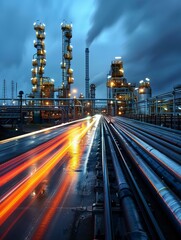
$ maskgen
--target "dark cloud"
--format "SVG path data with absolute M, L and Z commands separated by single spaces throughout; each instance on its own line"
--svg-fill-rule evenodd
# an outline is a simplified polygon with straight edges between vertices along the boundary
M 59 28 L 60 22 L 56 25 L 54 23 L 55 19 L 53 19 L 53 14 L 50 9 L 54 10 L 54 13 L 57 14 L 58 10 L 61 14 L 60 2 L 47 0 L 26 0 L 22 2 L 12 0 L 10 4 L 8 0 L 3 0 L 0 3 L 1 13 L 0 18 L 1 40 L 1 46 L 5 46 L 0 48 L 0 54 L 2 61 L 0 61 L 0 68 L 8 67 L 10 68 L 14 65 L 18 66 L 22 63 L 25 53 L 26 49 L 27 41 L 35 39 L 35 32 L 33 28 L 33 22 L 37 21 L 49 24 L 49 37 L 55 33 L 55 26 L 59 31 L 60 27 Z M 33 49 L 33 43 L 32 46 Z
M 116 55 L 121 55 L 124 63 L 125 76 L 129 82 L 138 82 L 146 77 L 150 78 L 154 93 L 163 90 L 163 86 L 171 91 L 172 82 L 177 85 L 181 80 L 181 63 L 180 59 L 181 53 L 181 0 L 97 0 L 87 1 L 77 0 L 73 1 L 69 0 L 65 1 L 55 0 L 26 0 L 22 1 L 14 0 L 0 0 L 0 7 L 1 11 L 0 18 L 0 74 L 1 80 L 6 78 L 9 82 L 13 79 L 21 86 L 28 86 L 24 92 L 31 92 L 31 66 L 32 56 L 36 51 L 33 45 L 33 41 L 35 38 L 35 32 L 33 28 L 33 23 L 37 20 L 46 24 L 46 34 L 45 45 L 47 53 L 47 64 L 45 68 L 45 75 L 54 78 L 56 86 L 61 86 L 61 71 L 60 67 L 61 57 L 61 32 L 60 25 L 63 20 L 73 24 L 73 36 L 72 40 L 73 50 L 73 58 L 72 65 L 74 70 L 75 86 L 84 92 L 85 69 L 84 43 L 90 46 L 90 83 L 94 83 L 97 87 L 97 96 L 106 97 L 106 78 L 111 62 Z M 93 8 L 95 12 L 91 12 Z M 104 91 L 105 95 L 101 95 Z
M 6 7 L 6 3 L 3 3 L 1 7 L 0 23 L 1 35 L 1 42 L 0 55 L 2 60 L 0 62 L 0 67 L 4 68 L 4 67 L 8 66 L 10 67 L 14 65 L 18 65 L 21 63 L 23 56 L 24 53 L 26 40 L 29 36 L 30 31 L 29 26 L 24 25 L 24 19 L 26 19 L 27 18 L 26 11 L 22 11 L 21 9 L 16 7 L 13 3 L 8 8 L 8 13 Z
M 131 15 L 132 20 L 131 24 L 128 24 L 126 28 L 127 28 L 127 32 L 131 32 L 135 30 L 138 26 L 138 24 L 141 19 L 144 15 L 145 14 L 141 11 L 147 3 L 146 1 L 142 0 L 128 0 L 130 1 L 125 0 L 119 1 L 121 0 L 111 0 L 113 1 L 105 0 L 94 1 L 96 5 L 97 3 L 97 7 L 92 17 L 91 22 L 91 27 L 88 32 L 87 37 L 87 46 L 90 46 L 93 41 L 102 33 L 102 31 L 110 27 L 115 24 L 118 20 L 123 19 L 129 15 Z M 137 17 L 136 22 L 133 16 L 134 12 L 137 12 Z
M 18 82 L 18 87 L 24 88 L 24 92 L 31 92 L 31 70 L 32 66 L 31 64 L 33 55 L 36 51 L 33 45 L 33 40 L 37 38 L 33 28 L 33 24 L 36 20 L 46 24 L 46 32 L 48 29 L 48 35 L 45 40 L 45 46 L 48 53 L 48 59 L 50 55 L 51 59 L 57 59 L 57 56 L 52 56 L 51 55 L 52 49 L 54 50 L 54 46 L 57 46 L 57 40 L 59 43 L 59 49 L 61 46 L 61 38 L 60 25 L 62 18 L 62 12 L 65 7 L 66 9 L 66 4 L 61 3 L 60 1 L 40 0 L 26 0 L 21 2 L 16 0 L 12 1 L 6 0 L 1 0 L 0 3 L 1 14 L 0 15 L 0 27 L 1 31 L 0 38 L 0 75 L 1 79 L 6 79 L 7 85 L 12 79 L 16 82 Z M 60 55 L 58 61 L 59 62 L 52 64 L 60 71 L 59 65 L 60 61 Z M 53 70 L 50 69 L 49 73 L 51 77 L 54 77 L 52 73 L 55 67 L 54 66 Z M 68 16 L 69 12 L 67 9 L 66 16 Z M 45 71 L 45 75 L 47 69 L 49 70 L 46 66 Z M 51 63 L 49 66 L 51 67 Z
M 126 71 L 125 72 L 131 82 L 137 82 L 142 79 L 143 79 L 149 75 L 152 80 L 152 86 L 155 91 L 165 84 L 173 82 L 177 83 L 181 82 L 181 63 L 180 59 L 181 53 L 181 0 L 158 0 L 147 1 L 141 0 L 123 0 L 121 1 L 117 0 L 109 1 L 101 0 L 97 2 L 97 7 L 92 17 L 92 25 L 87 34 L 87 45 L 89 45 L 105 31 L 116 24 L 119 24 L 120 28 L 120 32 L 117 33 L 117 36 L 112 36 L 112 40 L 116 38 L 124 37 L 126 39 L 124 45 L 120 44 L 121 54 L 122 55 Z
M 120 1 L 118 0 L 114 0 L 110 1 L 106 0 L 98 0 L 100 1 L 95 1 L 95 4 L 97 4 L 97 8 L 91 20 L 91 25 L 92 25 L 88 33 L 86 43 L 87 46 L 91 46 L 89 45 L 98 37 L 101 32 L 107 28 L 112 26 L 120 17 L 121 10 L 120 5 Z

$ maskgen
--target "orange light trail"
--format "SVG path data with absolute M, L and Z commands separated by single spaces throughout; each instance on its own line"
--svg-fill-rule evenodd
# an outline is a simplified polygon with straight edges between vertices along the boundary
M 70 143 L 69 144 L 67 140 L 67 144 L 63 144 L 65 145 L 59 149 L 44 165 L 33 174 L 31 178 L 30 178 L 25 182 L 9 196 L 1 203 L 0 208 L 1 216 L 0 220 L 0 224 L 3 224 L 6 220 L 12 213 L 28 196 L 35 188 L 50 172 L 61 160 L 63 164 L 63 156 L 65 155 L 72 144 L 72 142 Z M 84 136 L 90 127 L 94 124 L 95 120 L 94 121 L 84 128 L 80 134 L 76 135 L 76 136 L 80 138 Z M 72 138 L 74 137 L 76 132 L 74 132 L 74 134 L 67 135 Z
M 58 191 L 56 191 L 56 195 L 55 196 L 52 200 L 49 208 L 42 217 L 42 221 L 41 221 L 33 235 L 32 239 L 35 240 L 43 239 L 45 233 L 48 228 L 48 226 L 51 222 L 52 219 L 56 212 L 57 208 L 60 204 L 66 197 L 73 182 L 75 182 L 76 175 L 70 170 L 71 171 L 68 170 L 66 177 L 60 185 Z M 80 147 L 79 143 L 80 139 L 84 136 L 87 131 L 87 129 L 85 129 L 86 131 L 84 131 L 79 135 L 75 137 L 72 142 L 72 140 L 72 139 L 73 138 L 69 139 L 72 143 L 71 146 L 71 151 L 72 157 L 69 162 L 67 169 L 73 169 L 74 172 L 79 166 L 81 157 L 83 150 L 82 148 L 80 153 Z M 79 154 L 74 154 L 77 153 Z
M 65 196 L 65 194 L 70 186 L 70 184 L 72 180 L 70 177 L 66 177 L 61 185 L 61 186 L 58 190 L 56 195 L 52 202 L 50 207 L 46 213 L 43 217 L 43 221 L 39 225 L 37 229 L 32 238 L 34 240 L 36 240 L 43 239 L 43 235 L 44 235 L 47 229 L 47 227 L 51 221 L 51 220 L 55 213 L 60 202 Z
M 9 216 L 33 190 L 45 177 L 45 176 L 49 174 L 49 173 L 55 166 L 66 153 L 67 149 L 71 146 L 69 145 L 60 149 L 61 151 L 52 158 L 51 161 L 47 162 L 39 171 L 35 172 L 35 173 L 32 178 L 29 179 L 24 183 L 15 191 L 3 202 L 2 203 L 0 207 L 1 216 L 0 223 L 2 224 Z
M 68 133 L 62 133 L 61 135 L 52 139 L 47 142 L 44 143 L 39 146 L 36 146 L 38 147 L 32 149 L 25 153 L 21 154 L 21 155 L 14 158 L 0 165 L 2 166 L 0 166 L 1 174 L 2 175 L 4 169 L 5 172 L 9 171 L 10 168 L 14 168 L 15 166 L 16 165 L 21 163 L 22 161 L 23 160 L 32 155 L 34 155 L 43 150 L 46 148 L 47 148 L 55 143 L 56 143 L 57 140 L 67 134 Z M 69 135 L 71 132 L 72 131 L 76 130 L 74 129 L 68 131 Z M 77 128 L 78 130 L 78 127 Z
M 48 148 L 49 144 L 43 144 L 44 150 L 47 146 L 48 147 L 47 149 L 42 152 L 38 154 L 33 158 L 26 162 L 25 162 L 20 166 L 8 172 L 1 177 L 0 186 L 4 185 L 6 183 L 23 171 L 30 166 L 40 160 L 48 154 L 58 146 L 64 142 L 68 138 L 67 133 L 64 133 L 64 134 L 56 138 L 56 143 L 54 143 L 50 148 L 49 146 Z M 25 157 L 21 155 L 21 159 L 23 159 Z M 34 149 L 35 151 L 36 153 L 36 149 Z M 27 155 L 31 156 L 30 154 Z M 73 131 L 75 131 L 74 129 Z M 76 131 L 78 131 L 77 129 Z

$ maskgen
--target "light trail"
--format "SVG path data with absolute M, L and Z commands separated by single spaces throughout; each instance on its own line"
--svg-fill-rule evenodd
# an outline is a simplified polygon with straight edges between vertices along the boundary
M 43 148 L 41 146 L 41 149 L 43 149 L 47 148 L 47 149 L 40 153 L 36 155 L 36 156 L 29 160 L 25 162 L 24 161 L 24 154 L 19 156 L 19 161 L 22 160 L 23 160 L 23 164 L 12 170 L 8 172 L 2 176 L 0 182 L 0 186 L 4 185 L 5 184 L 13 178 L 19 174 L 27 168 L 33 164 L 40 160 L 47 155 L 57 147 L 64 142 L 65 142 L 68 137 L 68 136 L 67 133 L 64 133 L 62 135 L 57 137 L 53 143 L 53 144 L 50 148 L 50 146 L 49 142 L 43 144 Z M 77 132 L 79 130 L 71 130 L 68 134 L 70 134 L 75 131 Z M 38 148 L 36 149 L 35 147 L 34 152 L 34 156 L 39 149 Z M 25 154 L 30 157 L 31 157 L 31 154 L 27 152 L 29 154 Z
M 39 183 L 46 177 L 59 161 L 61 161 L 63 156 L 67 153 L 66 152 L 70 146 L 70 145 L 67 146 L 60 149 L 61 151 L 57 154 L 38 171 L 29 179 L 24 183 L 15 191 L 1 204 L 0 209 L 1 215 L 0 224 L 2 224 L 9 216 L 25 199 L 33 190 L 35 188 L 36 188 Z
M 33 198 L 30 202 L 26 207 L 26 208 L 23 209 L 14 220 L 13 220 L 5 231 L 3 231 L 3 233 L 0 239 L 4 239 L 5 237 L 11 229 L 18 221 L 28 209 L 33 203 L 35 200 L 35 198 Z M 37 198 L 39 194 L 40 196 L 40 193 L 39 192 L 36 196 Z
M 17 169 L 13 170 L 13 172 L 13 173 L 9 172 L 4 176 L 3 176 L 1 181 L 2 185 L 6 183 L 8 181 L 6 181 L 9 177 L 9 180 L 11 180 L 13 176 L 13 175 L 14 172 L 14 176 L 16 176 L 20 173 L 25 169 L 30 166 L 36 162 L 40 160 L 50 152 L 47 150 L 53 150 L 60 145 L 60 143 L 64 142 L 68 139 L 70 135 L 78 133 L 79 129 L 75 129 L 68 132 L 65 137 L 63 137 L 62 141 L 56 142 L 58 143 L 53 145 L 53 146 L 42 153 L 37 155 L 36 158 L 32 159 L 32 160 L 27 162 L 27 164 L 24 163 L 22 166 Z M 2 202 L 27 180 L 33 176 L 31 175 L 29 175 L 23 179 L 18 183 L 11 189 L 5 194 L 4 194 L 0 200 L 0 204 Z M 43 167 L 46 163 L 47 162 L 51 160 L 51 158 L 47 158 L 36 170 L 37 171 Z M 61 136 L 58 138 L 62 138 L 62 134 Z M 59 152 L 60 150 L 56 151 Z M 57 138 L 56 141 L 58 140 Z M 63 135 L 65 135 L 64 133 Z
M 33 235 L 32 239 L 35 240 L 43 239 L 44 236 L 47 230 L 50 223 L 51 223 L 52 219 L 56 213 L 57 209 L 59 206 L 61 202 L 65 201 L 66 197 L 66 196 L 70 190 L 72 183 L 75 183 L 76 177 L 77 176 L 74 171 L 78 170 L 77 169 L 80 165 L 80 160 L 84 149 L 80 149 L 79 141 L 80 143 L 81 139 L 82 136 L 85 135 L 85 131 L 84 133 L 74 137 L 73 140 L 70 137 L 69 141 L 72 142 L 70 149 L 70 152 L 72 156 L 67 166 L 68 172 L 67 170 L 66 178 L 64 178 L 63 182 L 60 183 L 57 191 L 54 197 L 49 205 L 50 206 L 41 218 L 42 219 L 41 221 L 36 228 L 36 230 Z M 71 170 L 69 172 L 69 169 L 73 169 Z
M 42 222 L 38 225 L 37 229 L 34 234 L 32 238 L 34 240 L 38 240 L 43 239 L 43 237 L 47 229 L 47 228 L 51 221 L 53 217 L 56 212 L 57 208 L 62 200 L 65 196 L 66 192 L 67 193 L 70 186 L 70 184 L 73 179 L 69 177 L 66 177 L 63 182 L 60 186 L 54 198 L 51 202 L 50 206 L 43 216 L 42 218 Z
M 0 224 L 3 224 L 6 220 L 12 213 L 28 196 L 37 186 L 50 172 L 60 161 L 64 161 L 62 159 L 63 157 L 67 152 L 70 147 L 73 143 L 68 143 L 63 145 L 63 147 L 59 149 L 59 151 L 54 154 L 41 168 L 32 175 L 32 177 L 25 182 L 1 203 L 0 210 L 1 213 Z M 83 129 L 81 133 L 75 136 L 83 137 L 93 124 L 94 124 L 95 120 L 93 120 L 89 125 L 84 128 Z M 72 137 L 70 134 L 69 136 L 72 140 L 75 135 L 72 134 Z
M 0 141 L 0 144 L 2 144 L 16 140 L 24 138 L 30 136 L 41 133 L 45 132 L 49 130 L 51 130 L 62 127 L 68 125 L 79 122 L 85 121 L 90 118 L 88 117 L 80 120 L 76 120 L 71 122 L 66 123 L 62 123 L 62 124 L 51 127 L 44 129 L 36 131 L 29 133 L 14 137 L 3 140 Z
M 50 140 L 49 141 L 42 144 L 33 149 L 28 151 L 28 152 L 21 154 L 21 155 L 9 160 L 6 162 L 1 164 L 0 167 L 0 175 L 3 175 L 4 174 L 3 171 L 7 172 L 12 168 L 13 168 L 17 165 L 21 163 L 22 163 L 22 161 L 31 155 L 34 155 L 48 147 L 55 143 L 60 136 L 56 137 Z M 61 136 L 64 134 L 63 132 Z M 70 129 L 69 132 L 71 131 Z

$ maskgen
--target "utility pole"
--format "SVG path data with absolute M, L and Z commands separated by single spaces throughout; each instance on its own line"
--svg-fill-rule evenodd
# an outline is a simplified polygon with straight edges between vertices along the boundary
M 19 91 L 19 95 L 18 96 L 20 99 L 20 130 L 22 133 L 23 129 L 23 120 L 22 107 L 22 95 L 25 93 L 23 91 Z
M 3 96 L 4 100 L 3 105 L 5 105 L 6 91 L 6 80 L 4 78 L 3 85 Z

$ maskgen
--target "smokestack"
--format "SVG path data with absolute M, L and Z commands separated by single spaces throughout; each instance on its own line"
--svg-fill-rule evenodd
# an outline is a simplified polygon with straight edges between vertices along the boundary
M 91 84 L 90 87 L 90 98 L 95 99 L 95 91 L 96 87 L 95 84 Z M 92 114 L 96 113 L 95 112 L 95 102 L 93 99 L 92 104 Z
M 12 94 L 12 101 L 14 98 L 14 81 L 12 79 L 11 85 L 12 83 L 11 87 L 13 88 L 11 88 Z
M 95 98 L 95 90 L 96 88 L 95 84 L 91 84 L 90 87 L 90 98 L 96 99 Z
M 86 48 L 85 51 L 85 98 L 89 98 L 89 48 Z

